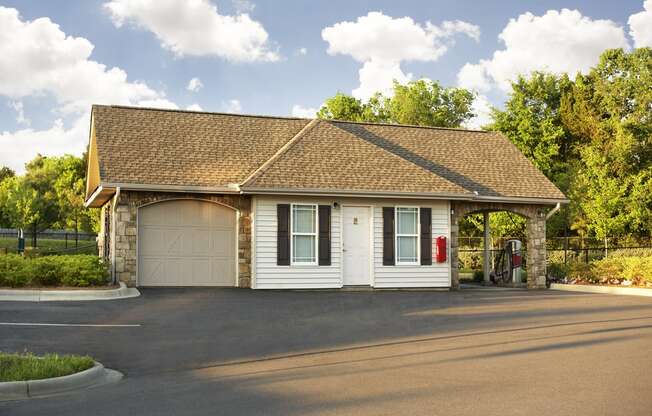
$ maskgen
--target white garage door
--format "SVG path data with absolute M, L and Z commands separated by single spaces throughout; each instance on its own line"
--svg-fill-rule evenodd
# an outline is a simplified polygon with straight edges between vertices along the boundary
M 149 205 L 139 209 L 138 218 L 138 285 L 143 286 L 234 286 L 236 281 L 236 211 L 217 204 L 195 200 L 174 200 Z

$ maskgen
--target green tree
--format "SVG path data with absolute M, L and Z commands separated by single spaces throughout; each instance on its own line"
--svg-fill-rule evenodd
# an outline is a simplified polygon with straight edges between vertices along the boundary
M 576 167 L 575 161 L 578 157 L 576 138 L 566 127 L 562 119 L 562 102 L 573 86 L 567 75 L 558 75 L 541 72 L 534 72 L 527 76 L 520 75 L 512 85 L 512 90 L 503 110 L 494 108 L 491 113 L 492 121 L 488 128 L 502 133 L 555 184 L 565 193 L 569 192 L 570 180 Z M 572 210 L 565 206 L 561 213 L 551 219 L 547 229 L 549 235 L 559 235 L 566 232 L 571 222 Z M 515 232 L 506 214 L 495 214 L 497 225 L 496 231 L 500 232 L 502 227 L 504 231 Z
M 639 48 L 628 53 L 620 49 L 604 51 L 598 64 L 586 75 L 578 74 L 570 93 L 563 102 L 562 118 L 567 129 L 574 135 L 580 138 L 578 168 L 571 184 L 571 196 L 578 211 L 575 228 L 583 227 L 599 238 L 628 234 L 636 236 L 649 236 L 652 231 L 652 48 Z
M 13 170 L 6 166 L 2 166 L 1 168 L 0 166 L 0 183 L 4 181 L 7 178 L 15 176 L 15 172 Z
M 426 80 L 418 80 L 402 85 L 395 81 L 392 96 L 387 97 L 378 92 L 366 102 L 340 92 L 327 100 L 317 114 L 319 118 L 355 121 L 379 122 L 444 127 L 457 127 L 474 116 L 471 108 L 475 94 L 461 88 L 444 88 L 438 82 Z
M 11 222 L 8 211 L 4 204 L 0 200 L 0 228 L 6 228 L 11 227 Z M 4 166 L 0 168 L 0 193 L 1 191 L 2 183 L 7 179 L 15 176 L 15 172 L 8 167 Z
M 11 177 L 2 182 L 0 186 L 0 203 L 4 207 L 7 214 L 10 226 L 31 231 L 33 234 L 32 246 L 36 246 L 36 234 L 53 223 L 56 218 L 52 216 L 52 211 L 49 205 L 50 201 L 45 198 L 29 183 L 25 177 Z
M 56 225 L 62 228 L 75 230 L 75 232 L 84 231 L 97 231 L 99 223 L 99 213 L 97 209 L 91 209 L 84 207 L 85 191 L 85 180 L 86 154 L 81 158 L 69 155 L 51 159 L 55 165 L 54 169 L 58 172 L 56 179 L 53 185 L 56 194 L 59 207 L 59 219 Z

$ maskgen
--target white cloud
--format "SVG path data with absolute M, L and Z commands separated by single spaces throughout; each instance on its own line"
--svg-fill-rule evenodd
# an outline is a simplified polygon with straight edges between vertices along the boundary
M 126 23 L 131 23 L 155 34 L 163 46 L 177 55 L 206 56 L 211 55 L 218 56 L 230 61 L 239 62 L 264 61 L 275 61 L 280 58 L 275 51 L 271 50 L 268 35 L 261 23 L 251 19 L 249 15 L 244 13 L 233 16 L 219 14 L 217 7 L 208 0 L 179 1 L 175 0 L 112 0 L 104 3 L 104 7 L 109 13 L 115 25 L 119 28 Z
M 0 7 L 0 94 L 14 99 L 46 93 L 52 94 L 63 107 L 59 110 L 65 113 L 89 111 L 91 103 L 116 104 L 133 104 L 143 100 L 149 100 L 163 98 L 164 94 L 154 91 L 142 82 L 129 82 L 125 71 L 116 67 L 108 69 L 105 65 L 89 59 L 94 46 L 85 38 L 68 36 L 54 23 L 48 18 L 41 18 L 31 21 L 22 21 L 16 9 Z
M 292 108 L 291 114 L 295 117 L 310 118 L 315 118 L 316 116 L 317 110 L 314 108 L 307 108 L 302 106 L 298 104 L 294 104 Z
M 16 120 L 17 124 L 30 125 L 30 120 L 25 117 L 24 110 L 24 106 L 22 101 L 12 101 L 8 103 L 8 106 L 16 111 L 17 115 L 16 116 Z
M 203 111 L 202 107 L 199 104 L 195 103 L 190 105 L 185 109 L 192 111 Z
M 644 11 L 634 14 L 629 17 L 628 23 L 630 27 L 630 35 L 634 41 L 635 47 L 652 47 L 652 0 L 646 0 L 643 5 Z
M 393 18 L 380 12 L 371 12 L 367 15 L 359 17 L 356 22 L 340 22 L 322 30 L 322 37 L 329 45 L 327 52 L 332 55 L 340 54 L 349 55 L 363 64 L 360 73 L 360 86 L 353 91 L 354 96 L 365 100 L 376 91 L 388 92 L 391 88 L 393 79 L 403 82 L 412 78 L 409 74 L 405 74 L 401 68 L 401 63 L 405 61 L 436 61 L 445 53 L 453 42 L 452 37 L 457 34 L 464 34 L 474 39 L 479 39 L 480 31 L 479 27 L 463 21 L 445 21 L 439 27 L 427 21 L 423 26 L 409 17 Z
M 550 10 L 542 16 L 536 16 L 530 13 L 521 14 L 517 19 L 511 19 L 499 36 L 505 45 L 504 49 L 495 51 L 491 59 L 481 60 L 475 64 L 467 63 L 458 74 L 458 82 L 460 86 L 485 92 L 495 85 L 504 91 L 510 91 L 510 81 L 515 80 L 519 74 L 527 74 L 535 70 L 544 70 L 556 73 L 568 72 L 572 77 L 577 71 L 585 72 L 598 61 L 600 55 L 606 48 L 629 48 L 623 28 L 609 20 L 596 20 L 583 16 L 579 11 L 564 9 L 560 11 Z
M 222 111 L 229 113 L 241 113 L 242 111 L 242 106 L 239 100 L 235 99 L 231 99 L 221 104 Z
M 362 67 L 359 71 L 360 86 L 352 91 L 352 96 L 366 100 L 374 94 L 379 91 L 386 95 L 390 95 L 392 92 L 393 81 L 395 80 L 402 84 L 414 79 L 411 73 L 405 74 L 402 70 L 398 62 L 375 60 L 371 60 L 364 63 Z
M 52 111 L 61 118 L 54 121 L 50 128 L 43 130 L 24 128 L 13 132 L 5 131 L 0 134 L 0 164 L 5 164 L 21 172 L 24 164 L 38 153 L 45 155 L 60 155 L 65 153 L 82 154 L 88 139 L 89 117 L 91 104 L 116 104 L 171 108 L 177 108 L 175 104 L 166 98 L 164 93 L 152 89 L 143 82 L 128 82 L 126 72 L 119 68 L 108 68 L 104 65 L 89 59 L 94 47 L 86 38 L 68 36 L 48 18 L 41 18 L 30 21 L 22 20 L 17 10 L 12 8 L 0 7 L 0 94 L 13 100 L 12 106 L 18 114 L 17 122 L 27 124 L 21 99 L 29 96 L 51 95 L 58 105 Z M 68 127 L 66 120 L 72 121 Z
M 189 82 L 187 86 L 187 90 L 193 92 L 198 92 L 202 87 L 203 89 L 203 84 L 199 78 L 195 77 L 189 81 Z
M 300 55 L 305 55 L 303 56 L 307 55 L 308 50 L 306 50 L 308 49 L 304 47 L 297 49 L 297 53 Z
M 484 126 L 490 123 L 492 120 L 490 116 L 491 112 L 491 104 L 485 95 L 477 95 L 474 100 L 472 107 L 472 111 L 474 112 L 475 116 L 464 124 L 464 127 L 472 129 L 480 129 Z
M 4 150 L 0 154 L 0 165 L 8 166 L 20 174 L 24 172 L 24 164 L 33 158 L 39 153 L 43 155 L 58 156 L 65 154 L 75 154 L 80 155 L 86 148 L 88 138 L 89 116 L 82 116 L 76 120 L 70 129 L 66 129 L 62 120 L 58 118 L 49 129 L 39 131 L 28 128 L 12 132 L 0 132 L 0 148 Z

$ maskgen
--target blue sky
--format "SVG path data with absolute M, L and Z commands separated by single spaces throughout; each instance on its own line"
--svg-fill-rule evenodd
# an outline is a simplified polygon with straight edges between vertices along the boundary
M 488 105 L 502 105 L 509 81 L 518 73 L 538 69 L 565 72 L 587 71 L 605 47 L 652 47 L 652 0 L 608 2 L 584 1 L 364 1 L 195 0 L 191 1 L 156 0 L 26 0 L 16 1 L 0 0 L 0 163 L 22 171 L 22 165 L 38 152 L 46 154 L 80 153 L 84 148 L 88 131 L 88 112 L 92 102 L 184 108 L 259 114 L 307 116 L 337 90 L 364 98 L 373 90 L 386 87 L 393 77 L 402 80 L 429 78 L 450 86 L 465 86 L 478 92 L 477 110 L 480 116 L 471 126 L 484 122 Z M 200 88 L 188 89 L 192 78 L 200 80 Z

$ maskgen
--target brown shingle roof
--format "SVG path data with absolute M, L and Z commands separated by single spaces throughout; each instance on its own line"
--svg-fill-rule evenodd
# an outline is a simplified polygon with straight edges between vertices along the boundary
M 159 110 L 112 106 L 93 106 L 93 118 L 100 168 L 100 178 L 102 182 L 117 183 L 196 186 L 217 187 L 241 183 L 255 170 L 278 151 L 281 147 L 301 130 L 310 121 L 303 119 L 248 116 L 168 110 Z
M 393 193 L 416 193 L 466 196 L 507 197 L 565 200 L 565 196 L 501 134 L 481 131 L 318 120 L 230 115 L 226 114 L 95 106 L 93 112 L 102 182 L 218 187 L 238 183 L 244 191 L 285 189 L 298 190 L 365 191 Z

